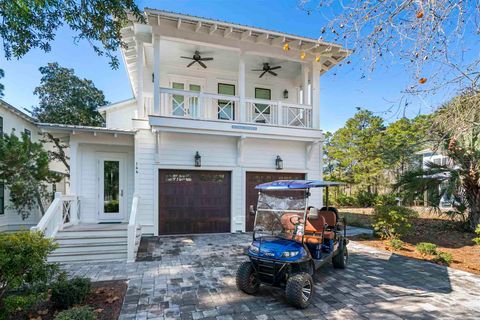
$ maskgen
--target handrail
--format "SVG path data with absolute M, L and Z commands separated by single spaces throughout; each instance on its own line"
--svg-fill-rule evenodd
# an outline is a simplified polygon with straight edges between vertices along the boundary
M 238 101 L 241 99 L 240 98 L 236 96 L 220 94 L 201 92 L 178 89 L 167 88 L 161 87 L 160 89 L 160 93 L 164 93 L 178 95 L 193 97 L 197 97 L 199 98 L 201 97 L 214 99 L 221 100 L 227 100 Z
M 58 230 L 59 226 L 59 221 L 53 221 L 58 220 L 59 216 L 58 217 L 59 210 L 58 210 L 62 203 L 61 193 L 55 193 L 55 197 L 44 215 L 41 219 L 36 226 L 31 227 L 31 231 L 39 231 L 44 232 L 46 237 L 50 237 L 50 238 L 54 236 Z
M 130 214 L 128 227 L 127 232 L 127 262 L 134 262 L 135 260 L 136 252 L 138 248 L 137 243 L 137 224 L 136 219 L 137 221 L 137 212 L 139 199 L 139 195 L 134 195 L 132 202 L 131 212 Z M 141 236 L 141 229 L 140 234 Z
M 42 231 L 47 238 L 54 238 L 58 231 L 62 229 L 65 225 L 77 224 L 79 220 L 79 201 L 77 196 L 73 195 L 62 195 L 60 192 L 56 192 L 54 199 L 47 210 L 45 214 L 38 223 L 38 224 L 30 229 L 33 231 Z

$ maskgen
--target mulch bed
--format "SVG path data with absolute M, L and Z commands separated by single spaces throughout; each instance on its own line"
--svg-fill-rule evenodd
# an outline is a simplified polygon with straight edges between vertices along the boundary
M 86 304 L 94 310 L 97 314 L 97 320 L 117 320 L 120 314 L 124 298 L 127 288 L 127 284 L 125 280 L 115 280 L 113 281 L 109 281 L 93 282 L 91 292 L 87 300 Z M 50 302 L 48 302 L 43 305 L 38 307 L 35 311 L 31 312 L 28 319 L 33 320 L 50 320 L 55 318 L 59 311 L 54 309 Z

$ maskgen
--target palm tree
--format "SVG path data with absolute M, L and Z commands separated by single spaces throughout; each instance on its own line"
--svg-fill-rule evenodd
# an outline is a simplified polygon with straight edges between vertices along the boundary
M 433 114 L 430 134 L 437 147 L 442 153 L 450 158 L 452 162 L 443 165 L 428 163 L 425 169 L 422 168 L 410 171 L 404 174 L 395 185 L 396 189 L 401 191 L 408 196 L 417 196 L 427 191 L 438 191 L 436 201 L 447 193 L 453 195 L 453 213 L 464 216 L 469 230 L 474 230 L 480 223 L 480 93 L 476 91 L 462 94 L 441 107 Z M 439 201 L 429 203 L 434 207 L 439 207 Z

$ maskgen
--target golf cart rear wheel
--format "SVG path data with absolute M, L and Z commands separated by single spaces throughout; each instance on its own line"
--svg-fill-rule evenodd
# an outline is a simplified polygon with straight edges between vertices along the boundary
M 260 282 L 256 279 L 253 266 L 252 266 L 251 262 L 247 261 L 242 263 L 239 267 L 237 271 L 236 278 L 236 284 L 238 289 L 248 294 L 253 294 L 258 291 L 260 286 Z
M 294 306 L 298 308 L 306 308 L 309 304 L 312 298 L 314 291 L 314 285 L 312 277 L 308 273 L 302 272 L 303 273 L 298 273 L 292 276 L 287 280 L 286 289 L 286 297 L 289 303 Z
M 345 269 L 347 265 L 348 261 L 348 250 L 345 243 L 339 249 L 337 254 L 332 258 L 333 267 L 339 269 Z

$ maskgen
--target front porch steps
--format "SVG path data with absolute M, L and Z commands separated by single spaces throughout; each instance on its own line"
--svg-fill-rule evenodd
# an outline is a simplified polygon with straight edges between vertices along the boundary
M 67 263 L 86 262 L 123 261 L 127 260 L 127 224 L 82 224 L 66 228 L 58 232 L 55 237 L 55 241 L 59 246 L 48 258 L 49 262 Z

